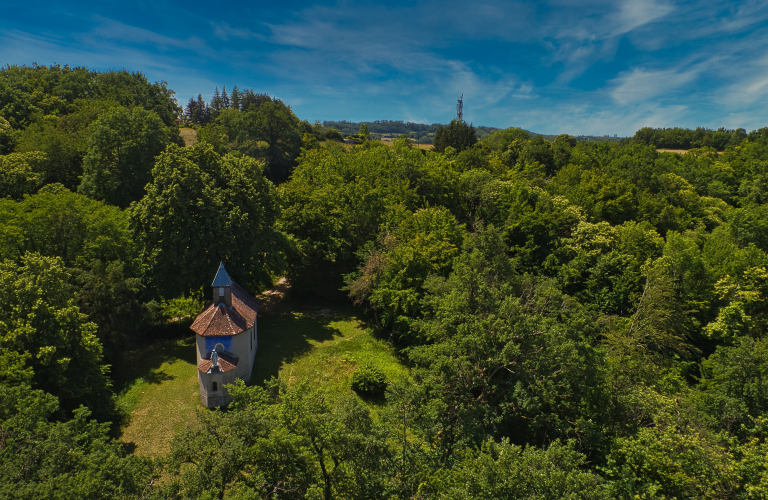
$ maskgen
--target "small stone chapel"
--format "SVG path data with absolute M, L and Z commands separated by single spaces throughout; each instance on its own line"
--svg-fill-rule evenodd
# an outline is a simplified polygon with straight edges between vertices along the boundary
M 251 378 L 258 343 L 257 328 L 257 321 L 259 302 L 229 277 L 222 261 L 212 284 L 213 292 L 213 302 L 198 316 L 190 327 L 196 334 L 197 360 L 201 402 L 208 407 L 224 406 L 232 400 L 223 385 L 233 383 L 237 377 L 247 381 Z

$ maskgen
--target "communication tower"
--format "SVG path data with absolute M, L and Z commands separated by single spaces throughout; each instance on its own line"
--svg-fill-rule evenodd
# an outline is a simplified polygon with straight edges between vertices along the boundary
M 456 105 L 457 113 L 457 119 L 459 122 L 463 122 L 463 93 L 460 95 L 462 96 L 457 98 L 457 107 Z

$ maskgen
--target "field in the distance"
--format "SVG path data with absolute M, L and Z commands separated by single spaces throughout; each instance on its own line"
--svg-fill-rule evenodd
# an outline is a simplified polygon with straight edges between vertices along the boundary
M 189 128 L 180 128 L 180 135 L 184 142 L 186 147 L 194 146 L 193 145 L 198 142 L 196 133 L 197 134 L 196 130 Z
M 418 144 L 414 141 L 412 139 L 412 145 L 421 149 L 428 150 L 432 149 L 433 148 L 433 144 Z M 389 140 L 386 138 L 384 138 L 380 141 L 382 142 L 386 145 L 391 147 L 394 143 L 394 141 L 390 139 Z
M 258 319 L 259 347 L 251 383 L 259 383 L 274 376 L 280 376 L 289 386 L 304 381 L 323 388 L 333 395 L 353 393 L 350 388 L 351 376 L 358 364 L 369 360 L 381 367 L 390 380 L 409 376 L 408 369 L 400 363 L 391 347 L 385 342 L 376 338 L 357 310 L 345 305 L 339 308 L 305 310 L 304 304 L 286 301 Z M 126 356 L 127 362 L 115 368 L 125 375 L 119 399 L 131 418 L 123 430 L 121 440 L 134 448 L 136 454 L 157 457 L 166 454 L 174 434 L 195 421 L 195 411 L 208 411 L 200 404 L 195 359 L 194 336 L 183 339 L 162 341 Z

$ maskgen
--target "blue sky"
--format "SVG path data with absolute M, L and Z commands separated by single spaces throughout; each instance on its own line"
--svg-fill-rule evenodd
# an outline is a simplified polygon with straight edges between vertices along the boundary
M 479 125 L 500 127 L 517 126 L 544 133 L 632 135 L 639 127 L 699 126 L 755 129 L 768 125 L 768 2 L 696 2 L 653 0 L 511 1 L 336 2 L 314 3 L 292 1 L 252 2 L 169 1 L 13 2 L 7 0 L 0 21 L 0 64 L 60 63 L 102 70 L 112 68 L 143 72 L 152 80 L 166 80 L 182 103 L 201 92 L 207 101 L 215 87 L 246 87 L 283 98 L 301 119 L 358 121 L 383 119 L 446 123 L 455 116 L 456 95 L 464 94 L 465 119 Z

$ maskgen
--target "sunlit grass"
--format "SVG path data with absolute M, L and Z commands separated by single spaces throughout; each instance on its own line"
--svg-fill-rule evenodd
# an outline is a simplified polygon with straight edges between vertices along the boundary
M 350 387 L 352 374 L 360 363 L 371 362 L 382 369 L 390 381 L 409 376 L 409 371 L 398 359 L 393 348 L 384 341 L 376 338 L 355 310 L 347 307 L 323 313 L 303 311 L 299 304 L 283 303 L 273 313 L 259 319 L 259 346 L 251 384 L 261 383 L 274 376 L 281 377 L 289 386 L 304 381 L 328 391 L 330 396 L 353 393 Z M 159 457 L 167 453 L 173 436 L 195 420 L 195 412 L 204 408 L 200 403 L 195 354 L 194 336 L 183 339 L 160 341 L 145 349 L 127 354 L 123 362 L 114 368 L 118 377 L 119 403 L 130 417 L 120 439 L 135 446 L 135 454 Z
M 375 338 L 371 329 L 350 308 L 323 314 L 311 314 L 288 311 L 260 319 L 259 338 L 260 345 L 256 358 L 256 366 L 252 378 L 252 383 L 260 383 L 273 376 L 278 376 L 289 385 L 304 381 L 338 393 L 350 392 L 351 375 L 361 362 L 371 362 L 382 369 L 390 381 L 408 376 L 408 369 L 400 363 L 393 348 L 384 341 Z
M 133 373 L 134 377 L 131 382 L 126 383 L 119 396 L 119 403 L 129 416 L 128 424 L 123 430 L 121 440 L 135 447 L 135 453 L 141 455 L 160 456 L 168 452 L 171 438 L 188 424 L 194 421 L 196 408 L 201 408 L 197 375 L 194 338 L 190 337 L 186 339 L 157 342 L 147 349 L 129 354 L 124 362 L 123 374 Z

